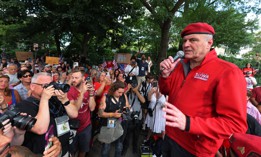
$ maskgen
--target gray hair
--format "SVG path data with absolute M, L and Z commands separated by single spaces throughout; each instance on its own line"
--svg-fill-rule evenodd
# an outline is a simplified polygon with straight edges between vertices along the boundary
M 206 41 L 210 41 L 209 40 L 213 39 L 213 35 L 211 34 L 205 34 L 206 38 Z
M 41 73 L 34 74 L 34 76 L 32 78 L 31 83 L 36 83 L 36 82 L 38 78 L 38 77 L 43 76 L 48 76 L 52 77 L 50 73 L 44 72 L 39 72 Z
M 14 67 L 18 68 L 17 65 L 18 64 L 13 63 L 9 63 L 7 66 L 8 69 L 10 66 L 16 66 Z

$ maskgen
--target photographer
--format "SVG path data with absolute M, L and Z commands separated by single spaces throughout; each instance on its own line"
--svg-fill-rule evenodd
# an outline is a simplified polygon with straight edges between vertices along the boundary
M 144 142 L 147 143 L 149 140 L 152 134 L 152 133 L 157 134 L 161 137 L 163 138 L 164 137 L 165 129 L 165 125 L 166 119 L 164 118 L 165 112 L 162 110 L 166 101 L 166 97 L 161 93 L 160 92 L 158 87 L 158 83 L 157 81 L 153 81 L 152 83 L 152 87 L 149 93 L 148 94 L 148 98 L 150 102 L 148 109 L 148 113 L 146 117 L 145 123 L 149 129 L 146 139 Z
M 32 95 L 15 106 L 21 112 L 31 115 L 37 119 L 35 124 L 30 131 L 26 132 L 24 141 L 22 145 L 28 148 L 35 153 L 40 154 L 44 152 L 46 144 L 50 141 L 44 136 L 51 136 L 53 135 L 58 137 L 62 145 L 62 156 L 69 156 L 69 144 L 70 128 L 68 122 L 69 118 L 76 118 L 78 115 L 78 110 L 75 104 L 71 103 L 67 97 L 67 91 L 61 91 L 64 89 L 57 89 L 57 84 L 49 84 L 52 82 L 52 78 L 50 74 L 43 72 L 34 75 L 30 87 Z M 51 126 L 55 126 L 53 132 L 49 133 Z
M 128 84 L 129 90 L 129 92 L 127 93 L 129 104 L 130 102 L 130 109 L 132 117 L 132 121 L 129 121 L 128 126 L 127 137 L 132 137 L 129 135 L 132 133 L 134 134 L 132 135 L 133 139 L 132 141 L 133 147 L 133 153 L 137 153 L 138 149 L 137 141 L 135 140 L 139 139 L 139 137 L 141 126 L 142 112 L 141 108 L 141 104 L 143 104 L 145 103 L 145 99 L 141 94 L 138 89 L 139 88 L 137 85 L 134 87 L 133 88 L 132 84 Z M 123 154 L 127 151 L 129 144 L 129 140 L 130 139 L 126 138 L 124 142 Z
M 76 137 L 74 139 L 72 144 L 73 154 L 77 151 L 79 151 L 78 157 L 85 157 L 86 153 L 89 152 L 90 147 L 89 149 L 90 144 L 92 127 L 91 120 L 91 111 L 94 111 L 96 105 L 94 97 L 94 90 L 93 85 L 91 80 L 85 80 L 84 73 L 85 75 L 84 71 L 76 70 L 72 72 L 72 85 L 68 93 L 68 96 L 69 100 L 75 102 L 75 103 L 79 109 L 78 113 L 78 117 L 75 120 L 79 122 L 79 126 L 77 129 Z
M 111 86 L 107 95 L 102 98 L 98 114 L 102 119 L 101 120 L 102 126 L 112 127 L 116 127 L 111 125 L 116 123 L 116 121 L 122 120 L 123 115 L 127 113 L 129 110 L 129 105 L 127 97 L 124 93 L 124 89 L 125 87 L 124 83 L 120 81 L 115 81 Z M 123 141 L 125 137 L 126 133 L 126 125 L 127 125 L 125 120 L 123 120 L 121 124 L 124 131 L 122 136 L 112 143 L 115 143 L 115 157 L 121 157 L 122 150 L 123 146 Z M 101 156 L 104 157 L 108 157 L 109 155 L 111 143 L 102 143 Z
M 125 77 L 125 82 L 128 83 L 132 83 L 133 81 L 137 82 L 138 80 L 137 81 L 137 77 L 139 74 L 139 67 L 137 66 L 136 57 L 134 56 L 132 56 L 130 60 L 130 64 L 127 65 L 124 71 L 125 71 L 126 79 Z
M 142 82 L 140 87 L 140 91 L 142 95 L 145 99 L 145 103 L 141 105 L 142 111 L 142 120 L 143 124 L 142 129 L 145 130 L 145 123 L 144 123 L 147 113 L 148 108 L 150 101 L 148 99 L 148 94 L 150 91 L 152 87 L 151 84 L 154 80 L 154 76 L 153 76 L 150 74 L 149 74 L 145 76 L 146 80 Z

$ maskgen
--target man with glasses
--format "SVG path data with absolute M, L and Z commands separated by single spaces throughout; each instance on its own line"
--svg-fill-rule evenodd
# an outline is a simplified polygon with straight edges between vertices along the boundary
M 48 73 L 42 72 L 34 75 L 32 79 L 30 87 L 31 91 L 31 96 L 24 100 L 20 103 L 15 106 L 19 109 L 19 111 L 26 113 L 36 118 L 37 120 L 35 124 L 32 128 L 30 132 L 26 132 L 24 141 L 23 146 L 27 147 L 33 152 L 38 154 L 42 154 L 44 152 L 46 144 L 48 143 L 46 136 L 51 136 L 53 135 L 58 137 L 62 145 L 62 156 L 69 156 L 69 146 L 70 128 L 68 122 L 69 118 L 76 118 L 78 115 L 78 110 L 74 104 L 70 102 L 67 97 L 67 93 L 65 93 L 60 90 L 55 89 L 53 86 L 48 84 L 52 81 L 52 76 Z M 46 132 L 52 127 L 54 128 L 53 133 L 48 132 L 48 135 Z
M 29 97 L 31 93 L 30 86 L 33 74 L 30 70 L 21 70 L 23 71 L 19 71 L 17 75 L 17 78 L 22 82 L 13 88 L 16 90 L 17 90 L 20 95 L 22 99 L 23 100 L 24 100 L 28 97 Z

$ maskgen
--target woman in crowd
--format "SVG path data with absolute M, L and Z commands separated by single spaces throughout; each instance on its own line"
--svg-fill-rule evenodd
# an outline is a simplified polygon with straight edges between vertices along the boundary
M 146 139 L 146 141 L 148 141 L 152 133 L 159 134 L 160 134 L 161 137 L 163 137 L 165 132 L 165 124 L 166 120 L 164 117 L 165 112 L 162 110 L 166 101 L 166 99 L 164 95 L 160 93 L 157 83 L 157 81 L 153 81 L 155 82 L 152 82 L 152 87 L 148 94 L 148 99 L 150 102 L 147 116 L 146 117 L 145 123 L 149 129 L 148 135 Z
M 14 87 L 15 91 L 16 89 L 17 91 L 21 97 L 22 100 L 26 99 L 29 95 L 30 97 L 30 87 L 31 81 L 33 74 L 33 72 L 29 70 L 21 70 L 20 72 L 19 70 L 17 76 L 20 81 L 20 82 L 21 83 Z
M 121 69 L 118 69 L 114 70 L 113 74 L 110 74 L 111 76 L 112 81 L 115 82 L 117 81 L 117 78 L 121 71 L 119 70 Z
M 254 69 L 250 63 L 245 64 L 247 65 L 242 69 L 244 75 L 246 76 L 248 72 L 250 77 L 251 75 L 252 77 L 256 74 L 257 70 Z
M 12 89 L 9 88 L 9 80 L 10 80 L 8 76 L 6 75 L 0 75 L 0 104 L 1 108 L 0 113 L 2 113 L 6 111 L 6 109 L 7 109 L 12 106 L 21 101 L 21 98 L 19 94 L 16 90 Z
M 110 88 L 108 94 L 102 98 L 98 114 L 100 115 L 98 116 L 102 118 L 102 126 L 108 126 L 110 121 L 108 120 L 114 120 L 114 122 L 119 121 L 122 116 L 122 114 L 123 110 L 127 108 L 129 109 L 129 105 L 127 97 L 124 93 L 124 90 L 125 86 L 123 82 L 118 81 L 114 83 L 113 83 Z M 122 150 L 123 146 L 123 142 L 125 135 L 123 132 L 123 135 L 115 141 L 114 140 L 115 146 L 115 157 L 120 157 L 121 155 Z M 102 146 L 101 156 L 104 157 L 108 157 L 109 155 L 111 143 L 103 143 Z M 123 126 L 124 132 L 127 128 L 127 123 L 122 123 L 122 128 Z
M 125 89 L 124 87 L 125 94 L 129 91 L 130 87 L 130 84 L 128 87 L 128 85 L 125 81 L 125 76 L 123 72 L 121 71 L 120 70 L 118 75 L 116 75 L 116 81 L 120 81 L 124 83 L 125 85 Z
M 68 80 L 67 79 L 67 72 L 63 72 L 60 74 L 60 78 L 58 82 L 60 84 L 66 84 Z

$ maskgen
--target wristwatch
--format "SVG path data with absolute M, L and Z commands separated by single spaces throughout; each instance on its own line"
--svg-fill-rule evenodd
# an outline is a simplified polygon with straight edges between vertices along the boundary
M 64 106 L 68 106 L 70 103 L 70 101 L 68 101 L 63 104 Z

